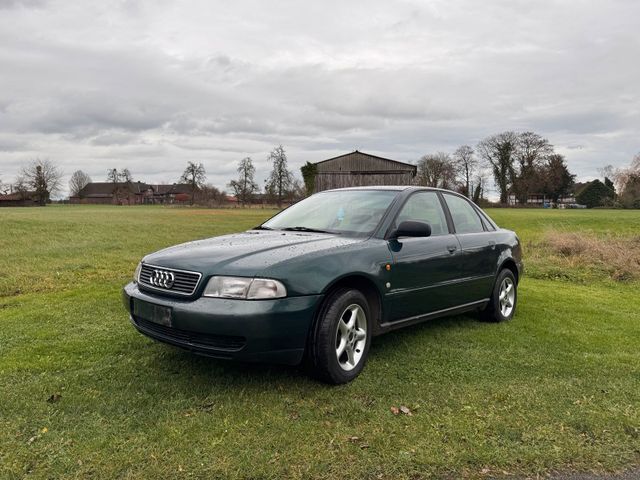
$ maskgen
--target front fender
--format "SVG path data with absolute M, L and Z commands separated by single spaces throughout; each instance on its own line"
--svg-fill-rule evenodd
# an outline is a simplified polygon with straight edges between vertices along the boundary
M 382 293 L 385 284 L 389 279 L 389 273 L 386 269 L 386 264 L 393 262 L 386 241 L 379 239 L 370 239 L 344 248 L 315 252 L 289 259 L 269 267 L 260 272 L 260 276 L 279 279 L 284 282 L 290 295 L 315 295 L 324 293 L 335 283 L 348 276 L 355 275 L 362 276 L 372 281 Z

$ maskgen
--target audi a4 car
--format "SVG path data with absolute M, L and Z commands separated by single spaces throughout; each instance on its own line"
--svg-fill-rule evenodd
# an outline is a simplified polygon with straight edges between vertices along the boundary
M 284 210 L 262 224 L 248 231 L 180 244 L 143 257 L 135 272 L 133 281 L 124 287 L 123 299 L 133 325 L 140 332 L 156 340 L 216 358 L 291 364 L 307 363 L 318 377 L 330 383 L 345 383 L 355 378 L 364 369 L 373 336 L 440 316 L 477 311 L 480 318 L 494 323 L 512 319 L 517 305 L 517 287 L 523 271 L 520 241 L 514 232 L 502 228 L 467 198 L 451 191 L 430 188 L 386 186 L 339 189 L 317 193 Z

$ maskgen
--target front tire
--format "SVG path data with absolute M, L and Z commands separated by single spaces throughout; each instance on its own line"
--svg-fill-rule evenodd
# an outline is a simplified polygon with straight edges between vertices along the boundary
M 517 299 L 517 283 L 513 272 L 509 269 L 503 269 L 498 275 L 493 289 L 490 301 L 486 308 L 481 313 L 481 320 L 489 322 L 504 322 L 512 319 L 516 311 Z
M 353 289 L 339 289 L 329 296 L 319 314 L 314 332 L 309 344 L 311 365 L 315 375 L 326 383 L 341 384 L 349 382 L 358 376 L 366 363 L 372 335 L 372 323 L 369 305 L 366 298 L 360 291 Z

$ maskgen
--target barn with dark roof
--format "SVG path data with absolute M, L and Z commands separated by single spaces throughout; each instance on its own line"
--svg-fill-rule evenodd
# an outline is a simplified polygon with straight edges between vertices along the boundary
M 316 163 L 317 171 L 315 178 L 315 192 L 331 189 L 359 186 L 394 185 L 409 185 L 413 184 L 417 169 L 415 165 L 356 151 L 328 159 Z

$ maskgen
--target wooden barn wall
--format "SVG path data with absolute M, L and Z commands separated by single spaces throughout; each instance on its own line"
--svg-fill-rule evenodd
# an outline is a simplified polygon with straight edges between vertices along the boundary
M 403 170 L 411 171 L 412 167 L 406 167 L 398 163 L 381 158 L 373 157 L 358 152 L 354 152 L 337 158 L 318 163 L 318 173 L 335 172 L 370 171 L 390 170 L 394 171 Z
M 315 191 L 317 192 L 330 189 L 360 186 L 403 185 L 409 185 L 413 183 L 414 178 L 411 171 L 407 172 L 395 171 L 397 172 L 365 172 L 361 173 L 353 172 L 337 172 L 317 173 L 315 180 Z

